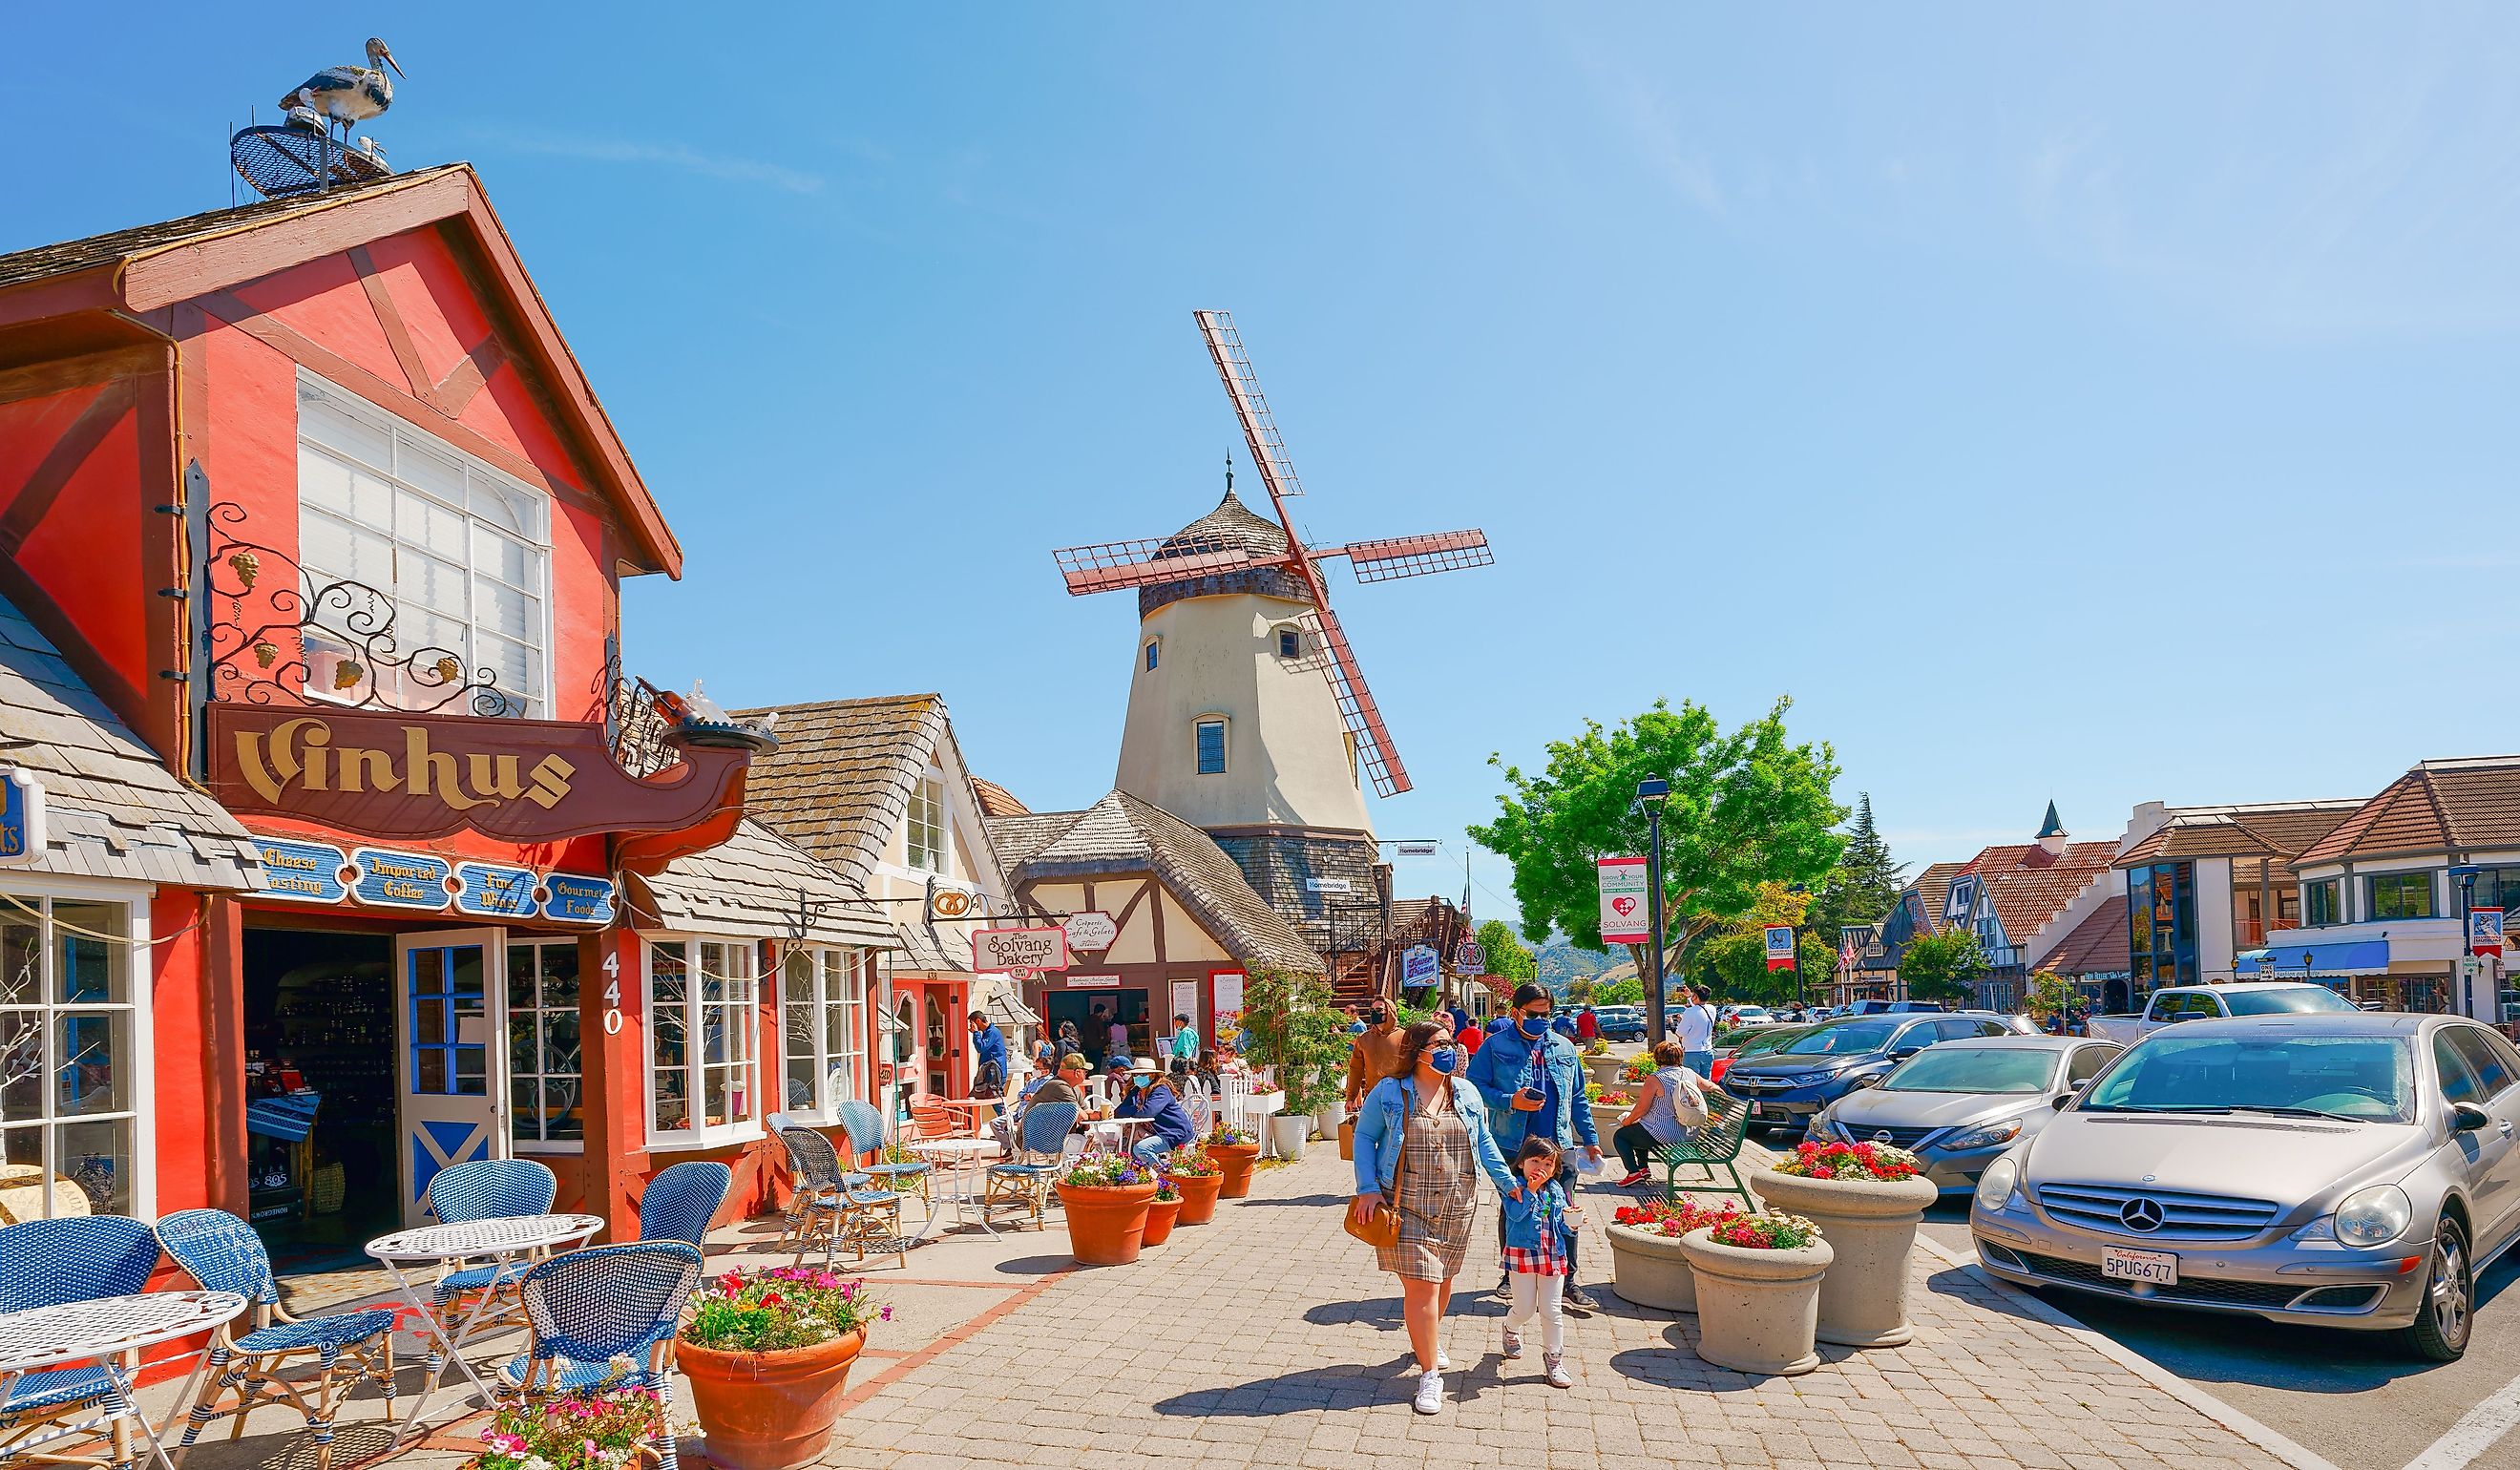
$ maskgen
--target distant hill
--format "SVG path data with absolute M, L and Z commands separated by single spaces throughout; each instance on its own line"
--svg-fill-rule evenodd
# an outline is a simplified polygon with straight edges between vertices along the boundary
M 1536 956 L 1539 975 L 1542 981 L 1556 989 L 1577 978 L 1590 979 L 1614 966 L 1626 962 L 1624 954 L 1618 956 L 1578 948 L 1564 935 L 1554 935 L 1538 950 Z

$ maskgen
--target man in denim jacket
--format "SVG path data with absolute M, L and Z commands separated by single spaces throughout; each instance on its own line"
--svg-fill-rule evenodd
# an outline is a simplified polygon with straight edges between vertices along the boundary
M 1509 1156 L 1518 1149 L 1527 1132 L 1536 1129 L 1560 1146 L 1562 1162 L 1559 1178 L 1571 1199 L 1574 1189 L 1573 1152 L 1579 1145 L 1596 1165 L 1601 1156 L 1577 1047 L 1552 1029 L 1553 999 L 1544 986 L 1526 982 L 1513 992 L 1510 1024 L 1493 1034 L 1469 1060 L 1464 1076 L 1480 1091 L 1499 1149 Z M 1565 1305 L 1581 1312 L 1592 1312 L 1597 1304 L 1576 1285 L 1571 1256 Z M 1539 1092 L 1540 1106 L 1530 1111 L 1513 1107 L 1514 1095 L 1527 1088 Z M 1508 1278 L 1500 1285 L 1500 1294 L 1510 1296 Z M 1504 1219 L 1500 1216 L 1500 1243 L 1504 1237 Z

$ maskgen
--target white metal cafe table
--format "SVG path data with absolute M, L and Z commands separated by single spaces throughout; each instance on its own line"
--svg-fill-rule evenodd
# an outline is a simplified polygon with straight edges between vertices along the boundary
M 124 1359 L 140 1350 L 217 1327 L 244 1313 L 248 1299 L 232 1292 L 179 1291 L 118 1296 L 0 1314 L 0 1400 L 5 1400 L 29 1373 L 93 1359 L 111 1377 L 117 1400 L 99 1406 L 92 1417 L 62 1426 L 57 1433 L 16 1448 L 20 1455 L 38 1445 L 110 1431 L 120 1420 L 137 1420 L 161 1470 L 173 1470 L 158 1430 L 133 1403 L 131 1376 Z M 176 1413 L 190 1409 L 200 1373 L 198 1364 L 186 1392 L 178 1397 Z
M 971 1185 L 983 1180 L 980 1166 L 997 1147 L 993 1139 L 964 1136 L 916 1138 L 907 1141 L 911 1151 L 931 1165 L 928 1211 L 919 1229 L 909 1238 L 923 1243 L 937 1228 L 945 1203 L 954 1205 L 957 1229 L 971 1224 L 973 1208 L 978 1207 L 977 1224 L 982 1230 L 994 1237 L 997 1233 Z
M 482 1263 L 504 1267 L 555 1246 L 576 1246 L 604 1227 L 604 1220 L 590 1215 L 564 1214 L 506 1218 L 417 1227 L 380 1237 L 367 1243 L 366 1254 L 380 1262 L 393 1278 L 397 1291 L 416 1313 L 425 1336 L 434 1339 L 444 1362 L 452 1363 L 478 1395 L 483 1407 L 495 1404 L 495 1397 L 463 1356 L 463 1348 L 485 1319 L 494 1292 L 483 1290 L 450 1334 L 419 1291 L 434 1279 L 424 1270 L 415 1282 L 413 1269 L 434 1267 L 450 1271 Z M 428 1374 L 395 1437 L 397 1445 L 423 1422 L 427 1403 L 438 1388 L 443 1371 L 442 1364 Z

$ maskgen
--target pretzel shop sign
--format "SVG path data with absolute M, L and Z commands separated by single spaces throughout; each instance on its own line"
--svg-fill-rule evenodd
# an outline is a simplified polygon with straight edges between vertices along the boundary
M 435 838 L 467 827 L 506 842 L 544 842 L 607 832 L 673 831 L 694 825 L 736 798 L 749 750 L 686 746 L 682 762 L 643 780 L 613 764 L 602 725 L 562 722 L 213 702 L 208 707 L 208 781 L 214 797 L 233 813 L 289 818 L 357 834 L 393 839 Z

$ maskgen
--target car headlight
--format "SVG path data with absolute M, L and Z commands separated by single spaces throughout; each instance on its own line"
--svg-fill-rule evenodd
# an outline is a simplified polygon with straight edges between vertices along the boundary
M 1993 1162 L 1981 1176 L 1975 1194 L 1976 1208 L 1992 1213 L 2002 1211 L 2017 1185 L 2020 1166 L 2014 1156 L 2006 1155 Z
M 1829 1082 L 1835 1074 L 1830 1072 L 1823 1071 L 1794 1074 L 1788 1080 L 1790 1086 L 1798 1088 L 1817 1086 Z
M 1940 1147 L 1955 1151 L 1971 1150 L 2006 1143 L 2019 1136 L 2023 1129 L 2023 1122 L 2017 1118 L 1968 1131 L 1944 1142 Z
M 2396 1185 L 2382 1184 L 2360 1190 L 2343 1200 L 2331 1217 L 2312 1225 L 2328 1224 L 2333 1237 L 2347 1246 L 2367 1247 L 2380 1245 L 2398 1238 L 2411 1224 L 2413 1213 L 2408 1196 Z

